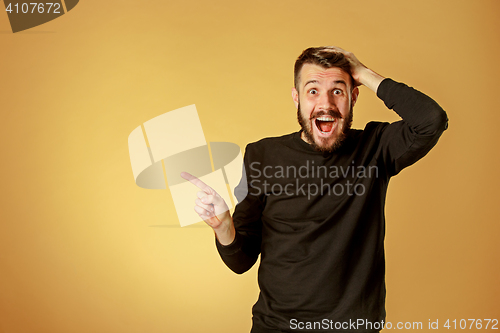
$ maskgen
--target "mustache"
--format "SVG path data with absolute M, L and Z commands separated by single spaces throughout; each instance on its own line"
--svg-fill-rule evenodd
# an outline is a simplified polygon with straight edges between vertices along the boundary
M 342 119 L 344 118 L 341 113 L 337 110 L 329 109 L 331 110 L 323 110 L 316 112 L 310 116 L 309 120 L 313 120 L 319 117 L 324 116 L 331 116 L 334 118 Z

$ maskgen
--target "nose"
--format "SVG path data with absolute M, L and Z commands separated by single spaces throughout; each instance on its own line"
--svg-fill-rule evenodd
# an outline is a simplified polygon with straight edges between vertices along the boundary
M 335 109 L 335 104 L 333 96 L 327 93 L 323 93 L 325 94 L 321 94 L 318 105 L 321 110 L 331 110 Z

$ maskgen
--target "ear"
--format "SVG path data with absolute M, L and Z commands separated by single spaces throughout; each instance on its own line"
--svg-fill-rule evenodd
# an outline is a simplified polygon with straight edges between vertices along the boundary
M 294 102 L 296 109 L 298 109 L 299 100 L 298 91 L 297 92 L 296 88 L 292 88 L 292 98 Z
M 359 95 L 359 91 L 358 87 L 355 87 L 353 90 L 351 95 L 352 95 L 351 105 L 353 108 L 357 100 Z

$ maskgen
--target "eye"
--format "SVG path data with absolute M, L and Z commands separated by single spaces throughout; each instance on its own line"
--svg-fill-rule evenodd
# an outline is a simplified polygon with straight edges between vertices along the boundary
M 311 94 L 316 94 L 319 92 L 314 88 L 313 88 L 308 91 L 310 95 Z
M 333 92 L 334 95 L 340 95 L 344 92 L 340 89 L 335 89 Z

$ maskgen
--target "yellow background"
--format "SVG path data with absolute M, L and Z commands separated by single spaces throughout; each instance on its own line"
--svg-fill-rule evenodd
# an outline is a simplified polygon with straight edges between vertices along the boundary
M 338 0 L 295 1 L 168 1 L 82 0 L 71 12 L 41 26 L 12 35 L 6 13 L 0 13 L 1 192 L 0 205 L 0 332 L 86 333 L 91 332 L 248 332 L 251 324 L 251 307 L 257 298 L 256 267 L 240 277 L 226 268 L 216 252 L 212 231 L 201 224 L 180 229 L 169 190 L 145 190 L 134 185 L 126 138 L 135 127 L 160 114 L 192 103 L 197 106 L 207 141 L 229 141 L 242 146 L 266 136 L 282 135 L 299 129 L 291 96 L 293 62 L 302 50 L 309 46 L 337 45 L 355 53 L 361 61 L 381 74 L 406 83 L 432 96 L 448 113 L 451 125 L 430 155 L 392 179 L 387 200 L 387 320 L 393 322 L 438 320 L 500 317 L 499 227 L 499 85 L 500 69 L 499 24 L 500 4 L 497 0 L 462 1 Z M 355 110 L 354 127 L 361 128 L 370 120 L 392 121 L 399 119 L 363 86 Z

